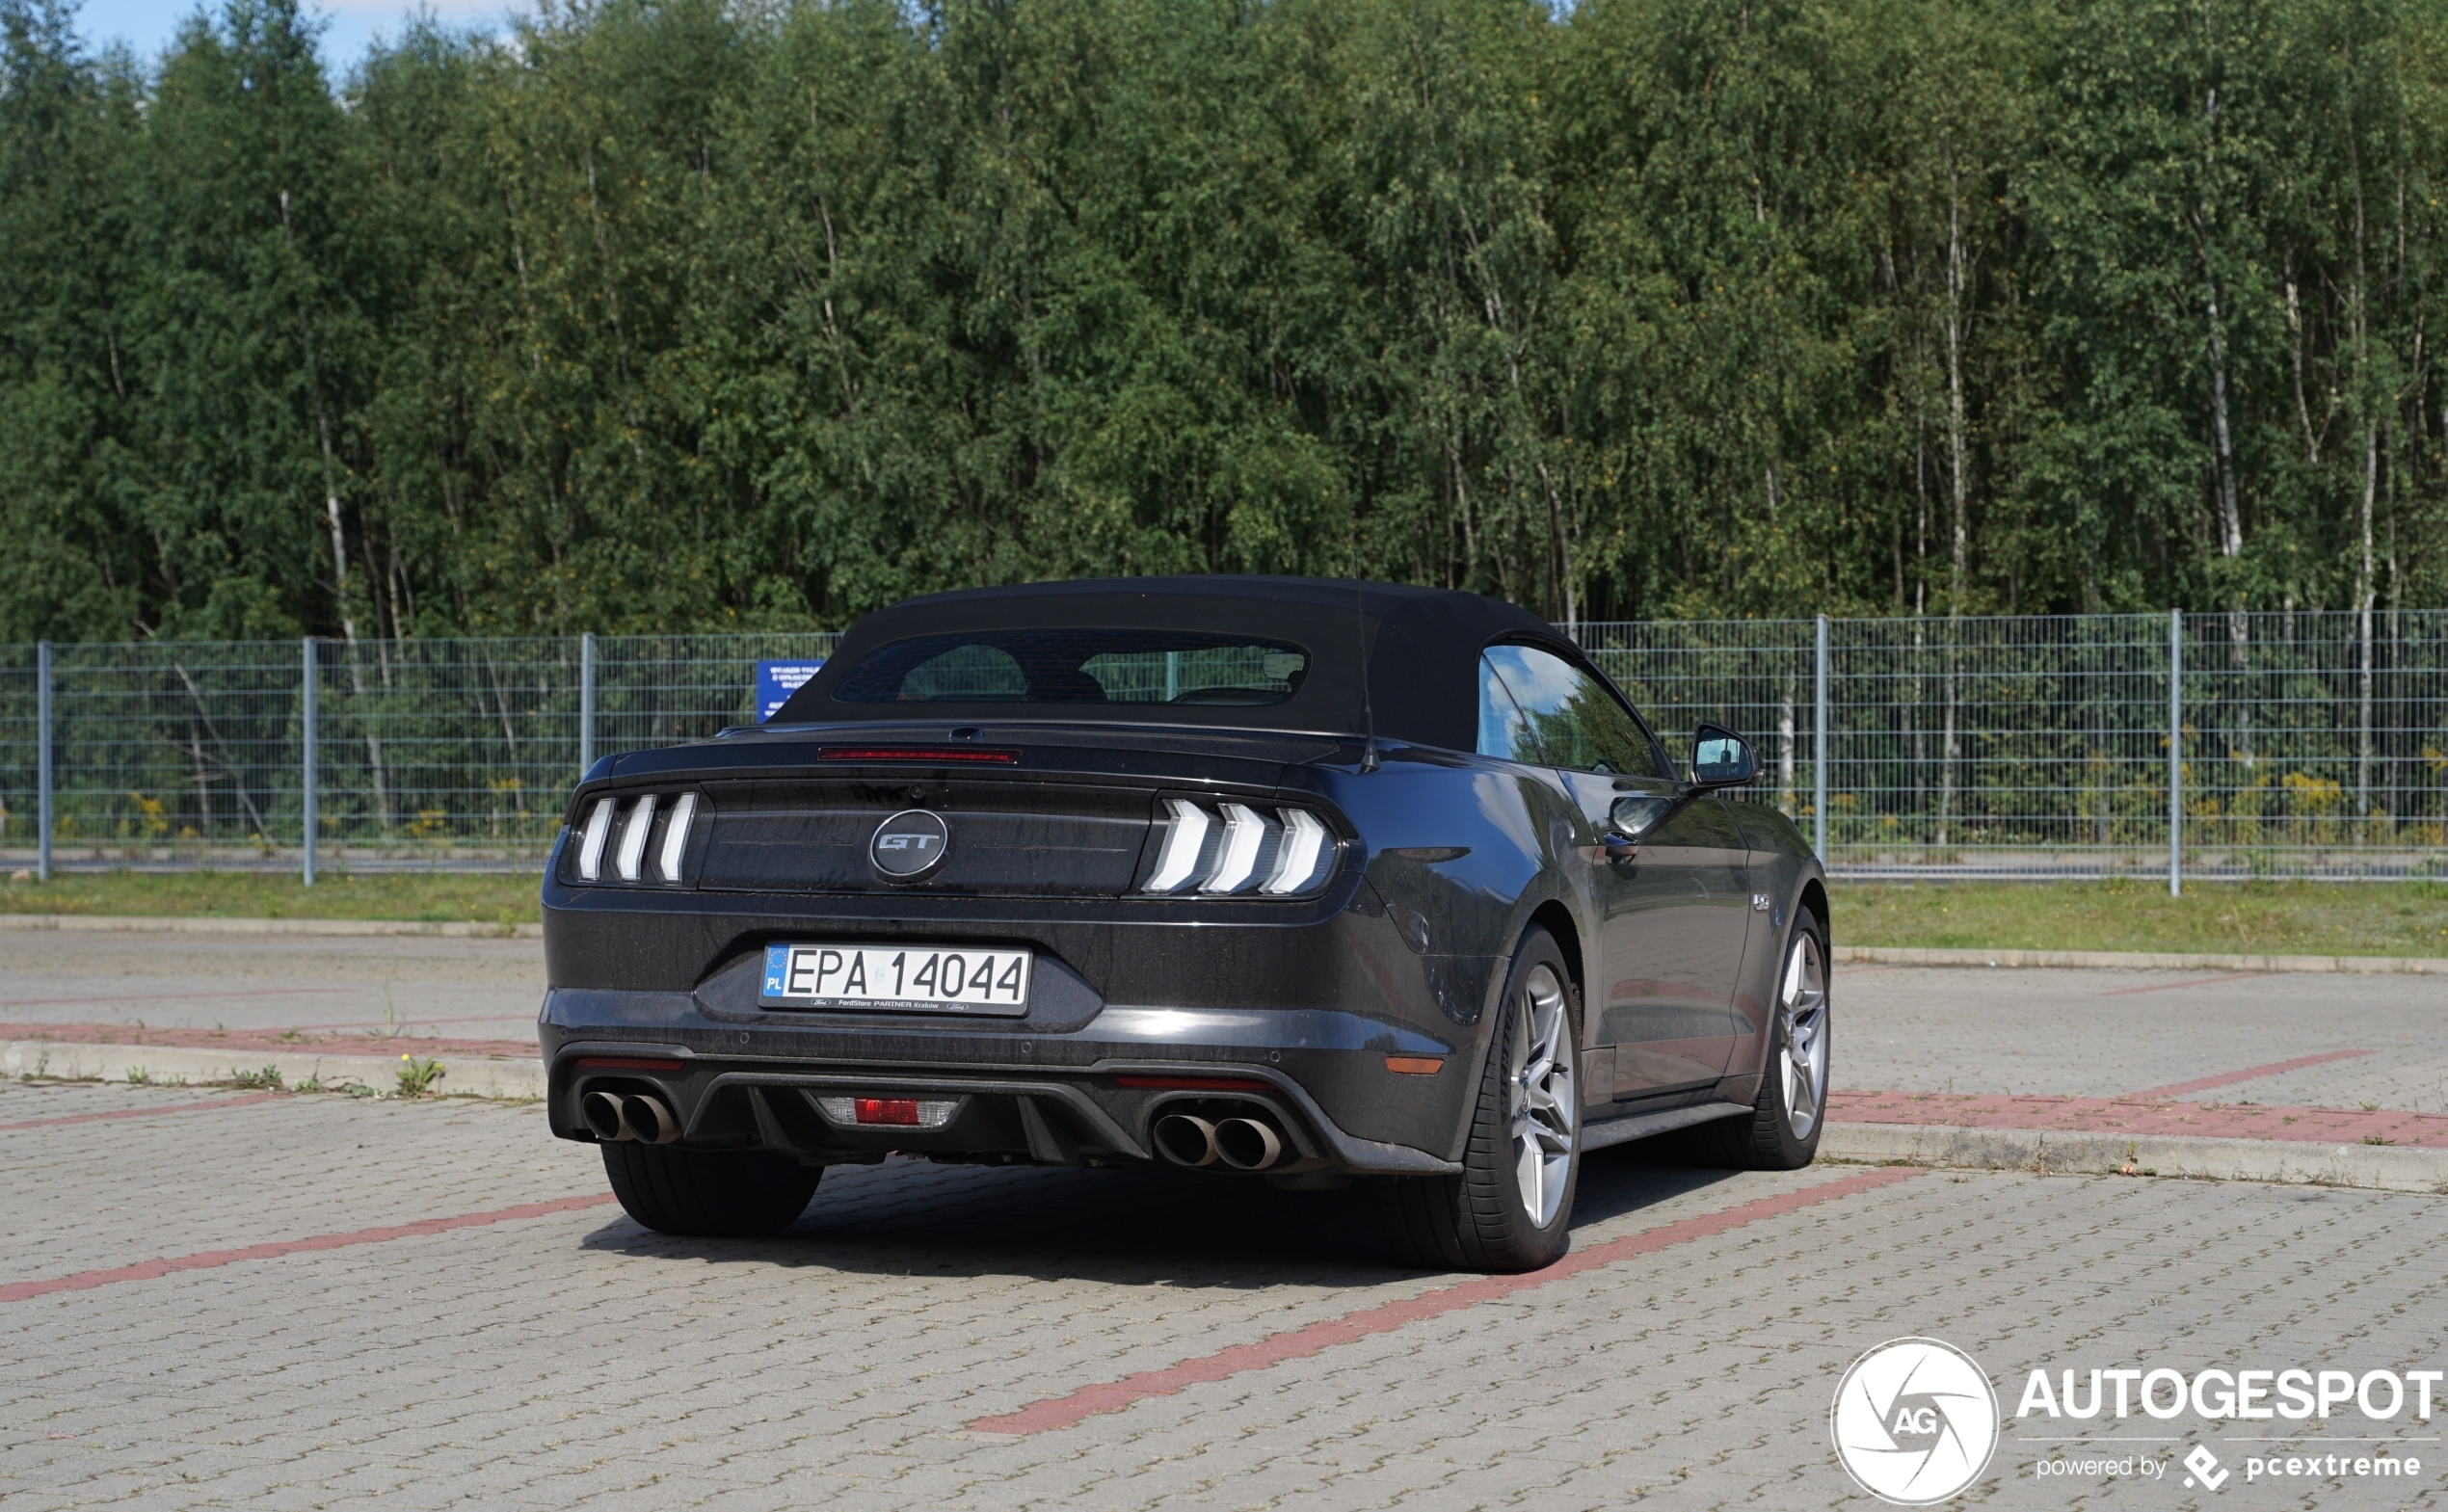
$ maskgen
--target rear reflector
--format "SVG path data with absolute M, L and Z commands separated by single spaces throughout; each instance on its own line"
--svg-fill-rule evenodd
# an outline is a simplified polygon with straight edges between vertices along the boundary
M 1021 756 L 1017 750 L 982 748 L 856 747 L 826 746 L 819 749 L 820 759 L 832 761 L 875 762 L 936 762 L 999 764 L 1015 764 Z
M 620 1070 L 675 1073 L 685 1070 L 685 1063 L 678 1059 L 604 1056 L 579 1057 L 574 1064 L 580 1070 Z
M 864 1125 L 918 1126 L 919 1121 L 918 1102 L 915 1100 L 854 1099 L 855 1122 Z
M 1389 1055 L 1385 1057 L 1385 1068 L 1392 1073 L 1407 1074 L 1434 1074 L 1441 1071 L 1444 1061 L 1442 1057 Z
M 1272 1084 L 1260 1079 L 1217 1076 L 1150 1075 L 1119 1074 L 1115 1079 L 1122 1087 L 1154 1090 L 1237 1091 L 1273 1091 Z

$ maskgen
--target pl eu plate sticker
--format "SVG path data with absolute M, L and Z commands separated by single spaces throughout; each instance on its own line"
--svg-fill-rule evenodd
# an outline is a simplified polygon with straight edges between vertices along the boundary
M 787 971 L 789 951 L 786 945 L 768 945 L 765 955 L 762 995 L 769 997 L 778 997 L 784 995 L 785 975 Z
M 758 719 L 758 724 L 770 721 L 787 699 L 818 672 L 824 663 L 821 659 L 811 661 L 760 661 L 758 665 L 757 700 Z

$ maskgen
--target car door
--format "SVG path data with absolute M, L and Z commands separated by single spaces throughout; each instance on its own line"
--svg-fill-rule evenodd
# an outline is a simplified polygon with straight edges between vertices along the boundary
M 1658 874 L 1647 889 L 1654 917 L 1630 919 L 1620 942 L 1626 955 L 1613 986 L 1628 1005 L 1616 1060 L 1616 1096 L 1626 1098 L 1703 1086 L 1720 1078 L 1750 1024 L 1738 1015 L 1736 1002 L 1752 910 L 1747 845 L 1727 801 L 1711 792 L 1686 799 L 1638 846 L 1636 860 L 1616 863 L 1636 871 L 1656 863 Z
M 1545 761 L 1560 772 L 1580 809 L 1603 925 L 1583 1026 L 1594 1075 L 1606 1066 L 1614 1099 L 1705 1088 L 1721 1076 L 1737 1036 L 1730 1013 L 1747 920 L 1747 849 L 1723 802 L 1710 795 L 1686 796 L 1662 748 L 1603 678 L 1551 650 L 1531 646 L 1499 645 L 1486 652 L 1492 671 L 1522 712 L 1522 723 Z M 1634 847 L 1610 847 L 1604 842 L 1618 800 L 1650 797 L 1669 811 Z

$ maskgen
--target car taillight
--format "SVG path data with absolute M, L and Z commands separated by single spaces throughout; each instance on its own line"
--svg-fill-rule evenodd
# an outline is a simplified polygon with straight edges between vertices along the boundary
M 613 880 L 627 883 L 672 884 L 680 882 L 698 802 L 696 793 L 670 795 L 652 794 L 598 798 L 591 806 L 580 833 L 575 870 L 579 880 L 590 883 Z M 606 878 L 608 850 L 610 877 Z
M 1176 894 L 1295 896 L 1317 888 L 1330 868 L 1334 850 L 1330 833 L 1317 815 L 1297 808 L 1264 809 L 1226 800 L 1210 806 L 1186 799 L 1164 799 L 1163 839 L 1154 867 L 1141 889 L 1148 893 Z

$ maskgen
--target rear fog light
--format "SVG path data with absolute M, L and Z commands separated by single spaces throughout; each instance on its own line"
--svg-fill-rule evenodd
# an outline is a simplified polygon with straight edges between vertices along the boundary
M 826 1119 L 838 1127 L 898 1127 L 930 1130 L 944 1127 L 950 1123 L 965 1100 L 826 1096 L 815 1099 Z

